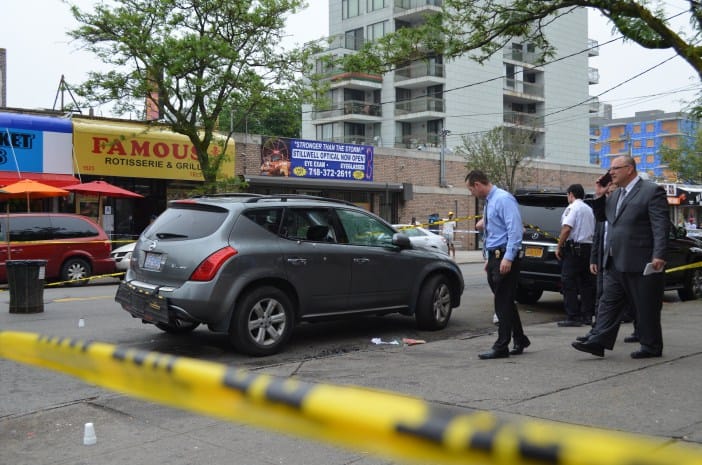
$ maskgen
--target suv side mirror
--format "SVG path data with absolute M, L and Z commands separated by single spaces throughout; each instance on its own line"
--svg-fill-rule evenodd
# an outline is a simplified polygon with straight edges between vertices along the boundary
M 392 244 L 397 246 L 403 249 L 407 249 L 412 248 L 411 243 L 409 237 L 405 234 L 400 232 L 393 234 L 392 240 Z

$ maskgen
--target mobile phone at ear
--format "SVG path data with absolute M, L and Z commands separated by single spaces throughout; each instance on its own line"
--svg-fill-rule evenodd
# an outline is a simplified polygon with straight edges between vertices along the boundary
M 597 181 L 601 186 L 605 187 L 611 183 L 612 182 L 612 178 L 610 172 L 608 171 L 601 179 Z

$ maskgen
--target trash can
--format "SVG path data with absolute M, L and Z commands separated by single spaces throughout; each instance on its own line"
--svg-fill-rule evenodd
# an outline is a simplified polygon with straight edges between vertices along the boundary
M 44 311 L 43 299 L 43 295 L 45 279 L 45 268 L 48 260 L 7 260 L 6 266 L 10 298 L 9 313 L 39 313 Z

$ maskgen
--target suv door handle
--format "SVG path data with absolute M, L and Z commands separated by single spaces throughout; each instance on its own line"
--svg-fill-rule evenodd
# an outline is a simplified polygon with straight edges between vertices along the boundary
M 353 261 L 354 263 L 358 263 L 361 264 L 370 262 L 370 259 L 368 258 L 354 258 Z
M 287 262 L 294 266 L 299 266 L 306 265 L 307 263 L 307 259 L 303 258 L 290 258 L 286 260 L 288 261 Z

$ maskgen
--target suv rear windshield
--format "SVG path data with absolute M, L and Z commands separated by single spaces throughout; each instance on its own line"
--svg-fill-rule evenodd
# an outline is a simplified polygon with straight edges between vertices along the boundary
M 210 236 L 223 224 L 229 212 L 227 209 L 215 206 L 191 203 L 184 203 L 180 204 L 173 202 L 144 233 L 146 237 L 164 239 L 195 239 Z

